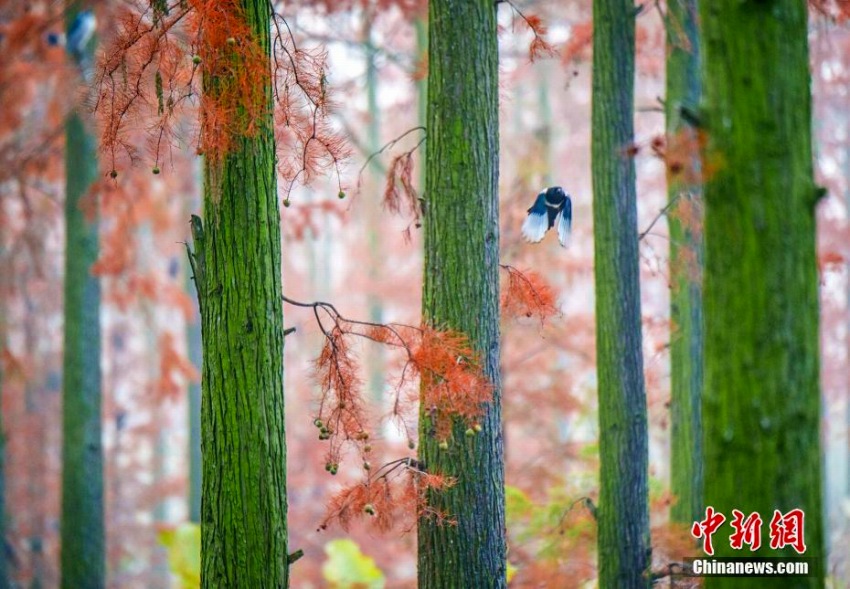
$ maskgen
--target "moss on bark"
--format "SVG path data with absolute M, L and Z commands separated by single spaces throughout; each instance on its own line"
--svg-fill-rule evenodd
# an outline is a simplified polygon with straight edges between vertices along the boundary
M 202 233 L 194 226 L 196 254 L 202 271 L 196 273 L 200 295 L 203 353 L 201 418 L 202 467 L 202 586 L 206 588 L 240 587 L 251 588 L 288 588 L 286 466 L 283 381 L 283 332 L 280 217 L 277 193 L 273 125 L 270 108 L 266 120 L 256 122 L 256 132 L 233 138 L 233 149 L 220 161 L 209 159 L 205 162 L 204 211 L 207 219 Z M 258 46 L 270 54 L 270 13 L 266 1 L 242 0 L 242 7 Z M 216 80 L 207 82 L 206 91 L 215 92 Z M 265 92 L 271 105 L 271 87 Z
M 421 418 L 419 455 L 429 470 L 458 478 L 455 487 L 430 497 L 431 503 L 455 517 L 457 525 L 439 525 L 427 518 L 419 521 L 419 587 L 427 589 L 506 587 L 506 558 L 503 451 L 500 402 L 499 333 L 498 119 L 498 55 L 495 4 L 490 0 L 435 0 L 429 3 L 429 72 L 428 76 L 425 244 L 423 318 L 432 325 L 454 329 L 467 335 L 480 356 L 486 373 L 495 386 L 494 401 L 488 406 L 479 435 L 468 437 L 458 424 L 447 449 L 440 449 L 425 415 Z
M 634 162 L 628 150 L 633 142 L 633 102 L 635 34 L 635 9 L 632 0 L 595 0 L 593 4 L 594 33 L 593 50 L 592 158 L 595 266 L 600 449 L 600 493 L 597 514 L 598 523 L 599 585 L 605 589 L 623 589 L 649 586 L 647 571 L 649 564 L 647 418 L 643 371 L 635 178 Z
M 703 384 L 702 272 L 703 256 L 701 207 L 701 186 L 692 182 L 691 172 L 700 170 L 699 153 L 674 154 L 675 159 L 686 158 L 677 173 L 668 165 L 668 191 L 670 202 L 691 199 L 693 206 L 686 207 L 696 213 L 693 218 L 684 219 L 675 213 L 668 216 L 670 239 L 671 327 L 670 343 L 671 365 L 671 489 L 677 500 L 671 508 L 671 519 L 688 524 L 697 519 L 704 508 L 702 501 L 702 438 L 700 402 Z M 682 109 L 697 113 L 701 94 L 699 40 L 697 34 L 697 0 L 670 0 L 666 20 L 667 55 L 665 112 L 668 149 L 674 149 L 673 137 L 680 137 L 688 145 L 697 145 L 697 131 L 682 115 Z
M 806 555 L 824 560 L 819 431 L 820 393 L 819 383 L 818 284 L 815 239 L 815 206 L 817 193 L 813 178 L 811 139 L 811 106 L 806 3 L 795 0 L 750 1 L 720 0 L 701 3 L 701 43 L 704 53 L 705 123 L 709 139 L 705 160 L 720 164 L 705 186 L 705 391 L 703 401 L 705 464 L 705 502 L 731 519 L 731 509 L 760 513 L 765 522 L 762 555 L 795 555 L 794 550 L 770 551 L 766 540 L 774 508 L 784 513 L 796 507 L 805 510 Z M 818 577 L 771 580 L 771 587 L 823 587 L 823 566 Z M 764 587 L 764 579 L 706 579 L 706 587 Z M 714 542 L 718 555 L 732 555 L 728 541 Z

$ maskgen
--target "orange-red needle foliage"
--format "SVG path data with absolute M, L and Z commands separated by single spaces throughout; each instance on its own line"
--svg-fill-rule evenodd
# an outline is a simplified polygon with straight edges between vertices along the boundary
M 354 448 L 365 472 L 365 480 L 345 487 L 332 500 L 321 528 L 338 521 L 345 529 L 356 517 L 367 517 L 379 531 L 386 531 L 402 520 L 413 526 L 416 517 L 428 516 L 451 524 L 451 515 L 434 510 L 425 500 L 427 490 L 441 490 L 453 482 L 413 458 L 403 458 L 388 463 L 375 470 L 370 460 L 375 455 L 358 362 L 352 346 L 352 337 L 359 337 L 403 353 L 395 380 L 391 416 L 401 427 L 411 449 L 416 448 L 408 422 L 415 421 L 418 400 L 420 411 L 428 414 L 433 428 L 425 434 L 447 443 L 452 435 L 452 426 L 459 421 L 468 428 L 466 435 L 475 436 L 478 423 L 493 395 L 492 384 L 482 369 L 479 357 L 464 334 L 452 330 L 396 324 L 385 324 L 357 321 L 345 318 L 329 303 L 302 303 L 283 297 L 287 303 L 313 309 L 319 328 L 325 336 L 325 343 L 314 365 L 314 375 L 319 388 L 318 412 L 314 421 L 320 440 L 328 442 L 325 467 L 333 475 L 337 474 L 346 448 Z M 510 266 L 502 266 L 508 273 L 508 286 L 502 300 L 502 311 L 508 316 L 537 316 L 541 322 L 558 313 L 552 289 L 535 273 L 524 274 Z M 328 319 L 334 324 L 327 328 L 323 322 Z
M 272 14 L 272 47 L 261 47 L 253 37 L 237 0 L 189 0 L 173 5 L 167 12 L 153 10 L 148 2 L 133 2 L 117 11 L 117 31 L 98 61 L 95 84 L 97 91 L 95 109 L 100 119 L 102 148 L 112 165 L 114 178 L 120 165 L 140 158 L 138 134 L 145 134 L 155 174 L 170 149 L 190 145 L 209 158 L 225 156 L 239 137 L 254 135 L 273 109 L 279 150 L 278 167 L 290 190 L 295 180 L 308 181 L 314 173 L 331 165 L 339 176 L 338 162 L 346 156 L 346 147 L 325 121 L 331 106 L 325 74 L 325 54 L 321 51 L 308 51 L 298 46 L 283 16 Z
M 403 459 L 382 467 L 383 473 L 369 478 L 364 482 L 345 487 L 331 498 L 326 516 L 319 528 L 324 529 L 336 521 L 344 530 L 348 530 L 352 522 L 359 518 L 368 518 L 370 522 L 378 531 L 385 532 L 397 527 L 407 531 L 413 528 L 420 517 L 431 517 L 442 523 L 450 525 L 454 523 L 449 515 L 436 509 L 426 501 L 427 490 L 440 491 L 451 487 L 454 483 L 453 479 L 425 472 L 422 465 L 413 460 Z
M 506 318 L 523 317 L 537 317 L 542 324 L 548 319 L 559 313 L 556 303 L 555 294 L 550 285 L 536 272 L 529 271 L 524 273 L 511 266 L 503 265 L 502 268 L 508 272 L 507 288 L 503 291 L 500 303 L 502 316 Z

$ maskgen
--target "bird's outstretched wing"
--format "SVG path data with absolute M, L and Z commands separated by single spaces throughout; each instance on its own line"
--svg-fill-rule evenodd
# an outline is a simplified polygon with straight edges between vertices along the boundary
M 528 242 L 532 243 L 536 243 L 541 241 L 549 227 L 545 193 L 541 192 L 538 196 L 533 206 L 528 211 L 528 215 L 523 224 L 521 230 L 523 238 Z
M 77 13 L 66 35 L 66 43 L 67 49 L 74 59 L 79 62 L 84 56 L 85 49 L 92 37 L 97 27 L 97 21 L 94 13 L 90 10 L 84 10 Z
M 559 242 L 562 247 L 567 247 L 569 242 L 571 232 L 572 210 L 570 197 L 567 196 L 564 204 L 556 220 Z

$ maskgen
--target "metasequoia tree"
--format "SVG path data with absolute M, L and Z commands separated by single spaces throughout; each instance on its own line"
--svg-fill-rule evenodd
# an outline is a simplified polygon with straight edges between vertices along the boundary
M 119 14 L 119 32 L 98 67 L 98 108 L 103 120 L 103 148 L 112 163 L 111 177 L 120 182 L 120 165 L 140 158 L 129 130 L 136 119 L 148 120 L 149 146 L 154 157 L 153 174 L 162 173 L 159 164 L 172 143 L 188 140 L 177 133 L 186 115 L 199 117 L 198 134 L 190 139 L 204 156 L 204 221 L 192 216 L 193 251 L 190 257 L 200 305 L 203 347 L 201 420 L 202 460 L 202 586 L 207 587 L 288 587 L 289 577 L 286 513 L 286 459 L 284 430 L 280 218 L 277 184 L 278 172 L 288 181 L 285 205 L 293 182 L 307 180 L 327 161 L 334 165 L 343 154 L 340 145 L 325 129 L 328 100 L 323 57 L 298 48 L 283 17 L 273 12 L 270 3 L 258 0 L 198 0 L 172 5 L 156 0 Z
M 203 231 L 198 221 L 193 227 L 196 261 L 194 273 L 200 300 L 203 353 L 201 429 L 202 428 L 202 585 L 205 587 L 288 587 L 286 507 L 286 456 L 283 405 L 283 314 L 281 312 L 280 210 L 278 204 L 273 121 L 267 59 L 264 73 L 250 98 L 266 111 L 230 137 L 229 153 L 206 159 L 204 168 L 204 211 L 207 222 Z M 255 44 L 256 58 L 270 54 L 271 39 L 268 4 L 256 0 L 228 6 L 228 16 L 242 36 L 238 42 Z M 225 62 L 229 59 L 223 56 L 225 71 L 205 73 L 204 91 L 215 98 L 232 91 L 246 64 Z
M 506 587 L 506 557 L 503 448 L 500 401 L 499 350 L 498 87 L 497 5 L 489 0 L 435 0 L 429 3 L 427 138 L 424 239 L 423 321 L 430 325 L 455 330 L 466 335 L 492 385 L 493 397 L 480 420 L 477 435 L 465 436 L 466 425 L 458 424 L 442 435 L 434 430 L 435 409 L 424 398 L 421 405 L 419 458 L 432 470 L 457 478 L 454 487 L 430 497 L 435 507 L 452 515 L 456 525 L 444 525 L 432 518 L 420 518 L 418 530 L 419 585 L 423 588 Z
M 670 236 L 671 330 L 670 344 L 671 364 L 671 489 L 677 500 L 671 508 L 671 517 L 678 522 L 691 523 L 703 508 L 701 497 L 702 473 L 702 440 L 700 408 L 703 380 L 702 280 L 701 275 L 702 261 L 701 190 L 699 179 L 698 131 L 688 119 L 688 114 L 697 112 L 700 97 L 699 44 L 697 33 L 697 0 L 672 0 L 668 3 L 665 23 L 667 48 L 665 109 L 667 141 L 666 156 L 669 205 L 673 212 L 667 216 Z
M 593 4 L 592 182 L 593 186 L 595 290 L 596 302 L 600 456 L 600 493 L 597 513 L 598 535 L 599 585 L 605 588 L 648 587 L 649 548 L 647 415 L 643 372 L 635 172 L 632 155 L 635 34 L 635 9 L 632 0 L 597 0 Z
M 61 530 L 61 583 L 64 588 L 105 587 L 105 540 L 103 490 L 103 453 L 101 436 L 100 299 L 100 279 L 91 273 L 98 256 L 98 224 L 91 190 L 98 173 L 95 140 L 88 125 L 78 110 L 69 115 L 65 128 L 66 146 L 66 253 L 64 297 L 63 406 L 63 459 Z M 71 54 L 82 70 L 91 61 L 93 48 L 90 42 L 81 52 Z M 79 2 L 70 3 L 66 17 L 70 28 L 80 8 Z
M 708 138 L 704 159 L 719 160 L 718 168 L 705 184 L 705 390 L 702 404 L 705 458 L 705 503 L 731 519 L 733 509 L 761 514 L 766 534 L 770 523 L 797 508 L 804 511 L 805 554 L 823 562 L 825 556 L 821 502 L 819 350 L 818 331 L 818 280 L 815 238 L 815 206 L 822 193 L 813 181 L 811 134 L 811 106 L 806 3 L 790 0 L 756 1 L 722 0 L 700 4 L 700 45 L 704 52 L 705 128 Z M 775 580 L 776 587 L 823 587 L 823 565 L 815 577 Z M 709 578 L 706 587 L 764 587 L 759 579 Z M 761 555 L 797 555 L 790 545 L 774 552 L 765 540 Z M 725 541 L 713 543 L 718 555 L 738 554 Z

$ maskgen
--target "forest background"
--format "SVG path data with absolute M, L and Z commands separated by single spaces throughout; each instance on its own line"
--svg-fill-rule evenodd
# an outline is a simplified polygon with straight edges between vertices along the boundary
M 505 319 L 501 330 L 509 555 L 515 587 L 595 579 L 595 529 L 582 498 L 597 496 L 598 453 L 590 154 L 591 2 L 538 2 L 503 5 L 499 10 L 501 263 L 542 274 L 557 294 L 558 315 L 542 323 L 536 318 Z M 108 584 L 112 587 L 167 587 L 175 578 L 164 539 L 188 520 L 197 519 L 196 454 L 190 452 L 199 373 L 197 312 L 184 245 L 190 238 L 189 216 L 200 208 L 200 169 L 194 146 L 176 140 L 156 156 L 144 142 L 145 122 L 132 120 L 140 139 L 131 165 L 100 162 L 101 249 L 95 268 L 102 281 L 103 417 Z M 93 106 L 76 69 L 50 37 L 65 27 L 59 4 L 5 1 L 0 9 L 5 44 L 18 43 L 15 51 L 0 51 L 0 295 L 5 312 L 1 328 L 7 550 L 17 583 L 50 587 L 58 584 L 61 451 L 62 280 L 64 271 L 64 118 L 76 103 Z M 335 105 L 330 125 L 347 141 L 339 175 L 332 166 L 306 184 L 281 185 L 284 293 L 295 301 L 330 301 L 347 317 L 416 324 L 421 307 L 422 235 L 414 219 L 382 206 L 389 171 L 411 164 L 410 177 L 419 186 L 422 147 L 403 158 L 422 138 L 423 107 L 425 10 L 412 2 L 299 2 L 286 18 L 300 44 L 327 51 L 327 86 Z M 834 548 L 850 540 L 850 133 L 850 28 L 847 21 L 814 9 L 809 13 L 816 181 L 829 192 L 818 208 L 818 250 L 821 314 L 821 365 L 827 542 Z M 669 313 L 669 237 L 665 215 L 688 219 L 686 207 L 667 208 L 664 106 L 665 38 L 661 3 L 648 3 L 637 17 L 635 118 L 644 364 L 650 425 L 651 516 L 658 555 L 684 549 L 680 534 L 669 528 L 670 342 L 677 334 Z M 306 553 L 292 568 L 293 587 L 323 587 L 335 572 L 325 564 L 347 548 L 333 540 L 351 537 L 378 569 L 365 572 L 392 587 L 413 586 L 416 577 L 415 536 L 397 529 L 382 537 L 358 521 L 346 532 L 335 524 L 322 528 L 332 495 L 361 473 L 344 465 L 334 479 L 325 469 L 325 447 L 316 439 L 314 363 L 324 341 L 309 310 L 286 306 L 286 326 L 297 329 L 287 340 L 285 377 L 290 546 Z M 552 236 L 536 246 L 521 241 L 520 226 L 539 189 L 560 184 L 573 196 L 573 236 L 569 249 L 560 249 Z M 393 397 L 385 376 L 397 369 L 399 359 L 366 346 L 356 351 L 375 415 L 388 414 Z M 387 459 L 408 454 L 406 437 L 387 422 L 378 430 Z M 121 2 L 98 3 L 99 35 L 108 43 Z M 828 571 L 838 583 L 850 583 L 847 555 L 833 549 Z M 531 53 L 542 22 L 551 51 Z

